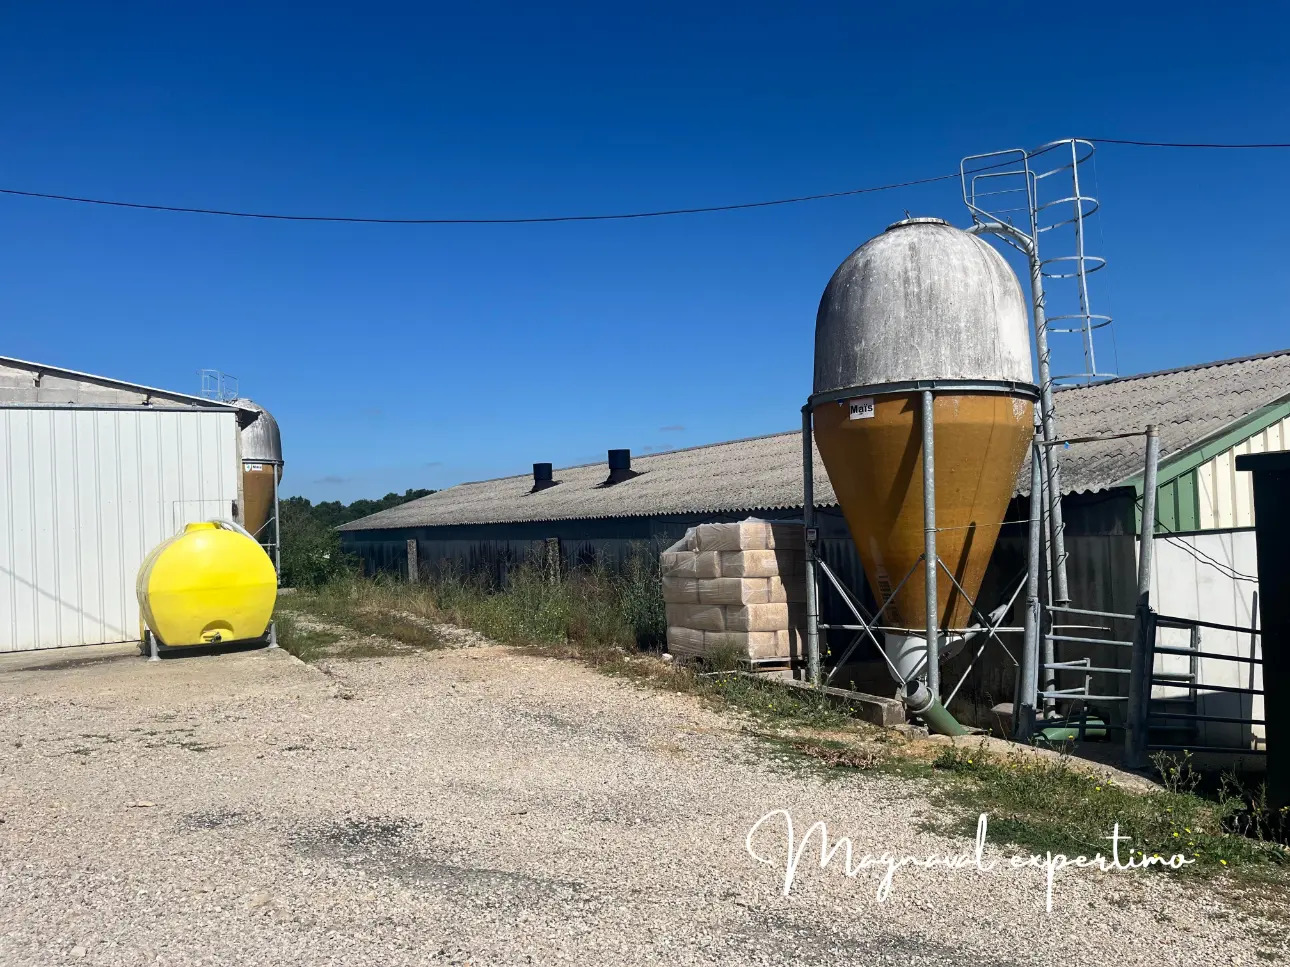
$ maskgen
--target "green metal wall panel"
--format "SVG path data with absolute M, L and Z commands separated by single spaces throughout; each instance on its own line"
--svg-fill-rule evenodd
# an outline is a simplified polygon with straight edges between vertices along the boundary
M 1202 530 L 1200 510 L 1199 469 L 1215 457 L 1226 452 L 1290 415 L 1290 400 L 1284 400 L 1262 408 L 1233 424 L 1223 432 L 1196 446 L 1163 460 L 1160 465 L 1157 492 L 1157 524 L 1171 532 L 1184 533 Z M 1135 527 L 1140 527 L 1142 477 L 1140 473 L 1126 482 L 1137 492 L 1137 503 L 1134 511 Z
M 1175 533 L 1178 529 L 1178 496 L 1177 479 L 1165 482 L 1157 488 L 1157 512 L 1156 516 L 1157 526 L 1162 526 Z
M 1195 531 L 1200 529 L 1197 470 L 1193 469 L 1175 479 L 1177 490 L 1179 512 L 1178 517 L 1178 526 L 1173 529 L 1177 531 Z
M 1193 469 L 1158 485 L 1157 491 L 1157 528 L 1174 533 L 1186 533 L 1200 530 L 1197 470 Z M 1135 508 L 1135 528 L 1139 528 L 1141 523 L 1141 502 Z

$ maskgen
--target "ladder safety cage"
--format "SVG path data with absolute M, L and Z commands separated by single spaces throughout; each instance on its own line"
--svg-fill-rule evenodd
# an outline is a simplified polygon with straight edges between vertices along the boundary
M 961 160 L 960 173 L 963 200 L 978 227 L 1003 226 L 1009 230 L 992 232 L 1032 260 L 1042 289 L 1039 304 L 1056 307 L 1056 311 L 1046 311 L 1042 326 L 1046 333 L 1079 336 L 1080 363 L 1060 361 L 1069 370 L 1052 375 L 1055 384 L 1087 384 L 1113 378 L 1116 372 L 1098 366 L 1094 333 L 1111 325 L 1112 316 L 1092 311 L 1088 277 L 1106 266 L 1106 258 L 1088 252 L 1088 221 L 1099 211 L 1100 202 L 1089 186 L 1086 165 L 1092 162 L 1096 146 L 1083 139 L 1063 139 L 1029 150 L 1014 148 L 968 156 Z M 1040 354 L 1048 354 L 1041 340 Z

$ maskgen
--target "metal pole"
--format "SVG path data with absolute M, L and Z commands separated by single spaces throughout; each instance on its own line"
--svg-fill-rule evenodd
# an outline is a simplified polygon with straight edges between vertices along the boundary
M 1031 238 L 1027 253 L 1030 265 L 1033 318 L 1039 374 L 1041 425 L 1045 442 L 1051 444 L 1058 438 L 1054 410 L 1042 268 L 1039 253 L 1037 239 Z M 1068 605 L 1070 601 L 1067 582 L 1059 462 L 1053 447 L 1049 445 L 1047 464 L 1048 501 L 1052 535 L 1052 558 L 1051 567 L 1054 583 L 1054 603 L 1060 606 Z
M 1042 445 L 1039 449 L 1042 500 L 1041 505 L 1042 522 L 1041 527 L 1043 554 L 1041 565 L 1044 569 L 1041 584 L 1041 603 L 1038 628 L 1041 660 L 1038 668 L 1039 692 L 1044 696 L 1039 705 L 1046 716 L 1056 709 L 1056 700 L 1048 696 L 1057 690 L 1057 674 L 1053 666 L 1056 661 L 1055 644 L 1051 638 L 1052 612 L 1043 606 L 1045 602 L 1051 607 L 1054 603 L 1053 572 L 1054 553 L 1053 548 L 1053 524 L 1049 509 L 1048 473 L 1051 448 Z
M 1091 382 L 1093 375 L 1097 373 L 1092 334 L 1092 321 L 1085 265 L 1085 254 L 1083 220 L 1083 200 L 1080 189 L 1079 172 L 1078 142 L 1072 138 L 1070 142 L 1071 152 L 1071 169 L 1074 201 L 1073 222 L 1076 248 L 1075 274 L 1077 279 L 1084 353 L 1086 372 L 1086 383 Z
M 279 478 L 280 466 L 274 466 L 272 471 L 273 481 L 274 513 L 274 561 L 279 583 L 281 582 L 281 533 L 279 499 Z
M 1017 709 L 1015 739 L 1021 742 L 1029 742 L 1032 738 L 1036 716 L 1038 672 L 1041 634 L 1040 619 L 1039 576 L 1041 553 L 1043 508 L 1041 466 L 1042 449 L 1041 436 L 1037 435 L 1031 453 L 1031 486 L 1029 506 L 1026 588 L 1027 592 L 1019 691 L 1015 703 Z
M 1010 239 L 1026 253 L 1029 262 L 1034 334 L 1039 373 L 1040 421 L 1044 440 L 1050 444 L 1057 439 L 1047 327 L 1042 265 L 1039 252 L 1036 202 L 1030 177 L 1027 173 L 1031 231 L 1029 235 L 1013 226 L 1001 223 L 977 223 L 967 230 L 973 234 L 996 234 Z M 1062 606 L 1070 604 L 1066 571 L 1066 554 L 1064 540 L 1064 525 L 1060 501 L 1062 492 L 1059 466 L 1056 454 L 1049 452 L 1045 467 L 1053 552 L 1049 570 L 1055 580 L 1055 603 Z
M 1140 538 L 1138 577 L 1138 594 L 1140 599 L 1149 594 L 1152 573 L 1153 555 L 1154 520 L 1156 513 L 1156 486 L 1159 449 L 1158 426 L 1152 425 L 1147 427 L 1146 452 L 1146 460 L 1143 485 L 1143 504 Z
M 816 532 L 814 505 L 813 473 L 812 412 L 809 403 L 802 408 L 803 482 L 804 489 L 803 500 L 804 542 L 806 564 L 805 571 L 806 617 L 806 649 L 809 682 L 814 685 L 820 685 L 819 611 L 817 585 Z
M 924 548 L 927 654 L 927 685 L 933 699 L 939 702 L 940 694 L 939 643 L 939 624 L 937 582 L 938 561 L 936 539 L 933 394 L 931 390 L 922 390 L 922 435 L 924 523 Z
M 277 571 L 277 583 L 283 583 L 283 519 L 277 506 L 277 476 L 283 467 L 273 467 L 273 570 Z
M 1143 485 L 1143 507 L 1140 527 L 1138 581 L 1134 639 L 1130 665 L 1129 688 L 1126 715 L 1125 768 L 1136 769 L 1146 766 L 1147 735 L 1148 729 L 1147 721 L 1150 699 L 1154 636 L 1149 601 L 1152 568 L 1157 470 L 1159 450 L 1158 428 L 1153 425 L 1147 428 L 1146 452 Z

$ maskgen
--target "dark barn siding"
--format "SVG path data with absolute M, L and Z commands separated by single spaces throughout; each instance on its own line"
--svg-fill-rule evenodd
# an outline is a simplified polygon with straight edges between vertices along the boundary
M 562 569 L 571 570 L 599 567 L 620 570 L 635 552 L 654 556 L 683 537 L 686 530 L 701 523 L 738 521 L 753 516 L 773 520 L 794 519 L 791 511 L 752 511 L 733 513 L 712 513 L 467 525 L 453 525 L 367 531 L 342 531 L 342 549 L 359 557 L 366 575 L 385 573 L 406 576 L 406 541 L 416 539 L 419 567 L 431 574 L 449 570 L 485 576 L 502 587 L 510 570 L 542 559 L 547 540 L 558 539 Z

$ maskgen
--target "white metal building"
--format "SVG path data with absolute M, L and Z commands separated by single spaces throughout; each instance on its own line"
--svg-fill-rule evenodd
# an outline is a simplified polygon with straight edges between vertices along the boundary
M 139 638 L 139 612 L 134 583 L 140 564 L 151 549 L 196 519 L 241 518 L 239 427 L 254 416 L 226 403 L 0 356 L 0 580 L 0 652 L 135 640 Z

